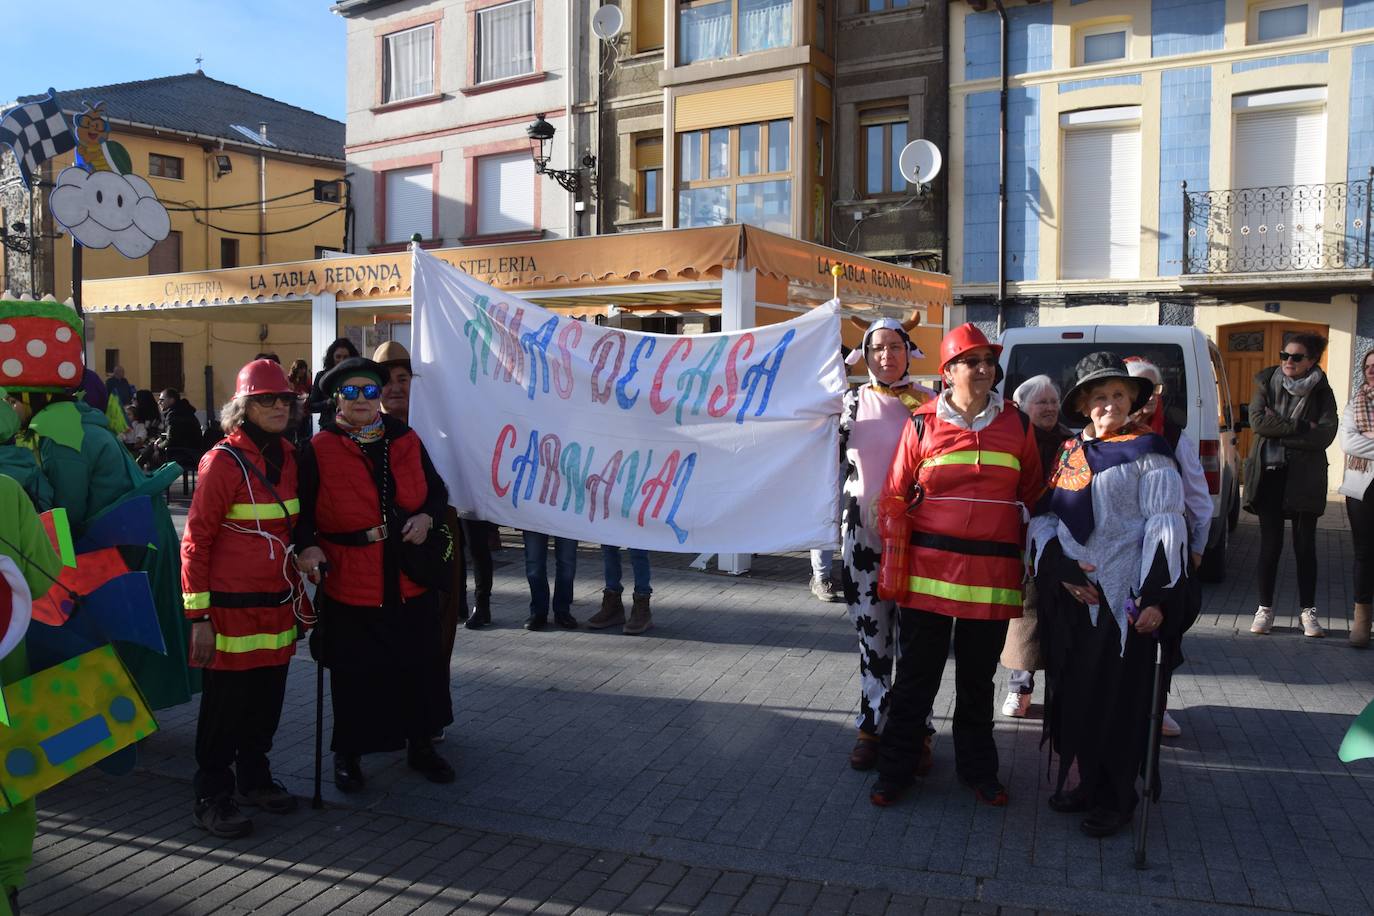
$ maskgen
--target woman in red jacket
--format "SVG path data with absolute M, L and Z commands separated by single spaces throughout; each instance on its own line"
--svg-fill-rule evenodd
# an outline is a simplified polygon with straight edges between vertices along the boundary
M 191 665 L 206 668 L 196 736 L 195 821 L 218 837 L 237 837 L 252 832 L 252 823 L 237 807 L 242 803 L 280 814 L 296 809 L 296 800 L 271 774 L 267 756 L 280 720 L 290 660 L 298 637 L 298 620 L 309 620 L 309 606 L 288 549 L 297 501 L 297 467 L 292 445 L 282 435 L 289 425 L 295 396 L 279 364 L 265 359 L 248 363 L 238 374 L 235 396 L 223 409 L 221 424 L 227 439 L 200 460 L 197 483 L 181 545 L 183 602 L 191 627 Z M 237 776 L 238 798 L 233 796 Z
M 870 796 L 876 806 L 893 805 L 914 780 L 926 733 L 925 725 L 936 696 L 953 636 L 956 671 L 953 734 L 957 774 L 985 804 L 1005 805 L 1008 797 L 998 778 L 998 754 L 993 738 L 994 676 L 1010 619 L 1022 616 L 1024 520 L 1043 486 L 1038 448 L 1028 419 L 994 390 L 1000 346 L 990 344 L 980 330 L 969 323 L 949 331 L 941 343 L 941 369 L 946 387 L 939 397 L 919 407 L 903 434 L 882 495 L 907 501 L 912 524 L 906 596 L 899 598 L 898 660 L 878 762 L 879 778 Z
M 320 563 L 327 560 L 328 569 L 321 587 L 327 599 L 320 611 L 318 647 L 329 670 L 334 716 L 333 740 L 335 785 L 343 792 L 359 791 L 365 784 L 360 755 L 406 748 L 408 764 L 434 783 L 453 782 L 455 771 L 433 748 L 432 737 L 452 722 L 448 661 L 443 652 L 440 593 L 415 581 L 402 570 L 403 544 L 423 544 L 447 505 L 447 491 L 416 433 L 397 418 L 380 413 L 381 390 L 388 373 L 372 360 L 352 356 L 336 365 L 319 382 L 335 405 L 301 461 L 301 517 L 295 533 L 301 568 L 317 580 Z

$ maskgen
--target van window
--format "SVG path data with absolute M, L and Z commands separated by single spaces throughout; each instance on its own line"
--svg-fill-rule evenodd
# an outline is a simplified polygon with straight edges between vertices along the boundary
M 1165 388 L 1163 398 L 1166 418 L 1181 427 L 1187 427 L 1188 407 L 1187 375 L 1183 348 L 1177 344 L 1155 344 L 1140 342 L 1063 342 L 1050 343 L 1021 343 L 1013 347 L 1007 368 L 1007 377 L 1002 390 L 1009 395 L 1024 380 L 1040 374 L 1048 375 L 1064 393 L 1076 382 L 1075 368 L 1079 360 L 1090 353 L 1107 350 L 1123 358 L 1133 356 L 1141 357 L 1156 365 L 1161 371 Z M 1079 428 L 1084 424 L 1064 419 L 1070 427 Z
M 1219 352 L 1216 347 L 1209 344 L 1209 354 L 1212 364 L 1217 393 L 1217 397 L 1219 420 L 1219 432 L 1226 432 L 1232 430 L 1232 408 L 1229 384 Z

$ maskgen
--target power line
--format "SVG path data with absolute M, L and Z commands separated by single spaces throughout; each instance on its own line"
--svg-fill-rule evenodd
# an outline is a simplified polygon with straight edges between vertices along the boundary
M 199 206 L 187 201 L 170 201 L 159 198 L 159 200 L 169 212 L 200 212 L 223 211 L 253 207 L 258 207 L 264 204 L 313 192 L 317 189 L 313 186 L 264 199 L 257 198 L 247 201 L 236 203 L 211 206 Z M 314 203 L 339 203 L 328 201 L 314 201 Z
M 284 229 L 267 231 L 247 231 L 224 228 L 204 220 L 198 215 L 193 215 L 195 222 L 229 235 L 260 237 L 292 233 L 316 224 L 338 213 L 344 212 L 345 208 L 339 206 L 315 219 L 297 226 Z

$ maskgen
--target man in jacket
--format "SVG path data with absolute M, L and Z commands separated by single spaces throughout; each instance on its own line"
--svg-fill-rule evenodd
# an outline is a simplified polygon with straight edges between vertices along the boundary
M 992 733 L 996 668 L 1009 620 L 1022 615 L 1024 519 L 1043 488 L 1039 451 L 1029 420 L 995 390 L 1000 350 L 973 325 L 965 324 L 948 333 L 941 343 L 941 369 L 946 387 L 939 397 L 918 408 L 902 436 L 882 497 L 896 496 L 908 504 L 912 528 L 906 595 L 899 599 L 898 660 L 878 761 L 879 778 L 870 796 L 875 806 L 893 805 L 914 781 L 932 708 L 953 637 L 956 671 L 956 694 L 953 721 L 956 771 L 986 805 L 1006 805 L 1008 795 L 998 778 L 998 756 Z

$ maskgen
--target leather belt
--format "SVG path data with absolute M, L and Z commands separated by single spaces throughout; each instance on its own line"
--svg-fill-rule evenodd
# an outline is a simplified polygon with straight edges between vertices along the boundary
M 335 543 L 347 546 L 364 546 L 384 540 L 389 536 L 386 524 L 381 524 L 371 528 L 350 532 L 331 533 L 327 532 L 319 532 L 319 536 Z

